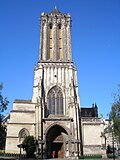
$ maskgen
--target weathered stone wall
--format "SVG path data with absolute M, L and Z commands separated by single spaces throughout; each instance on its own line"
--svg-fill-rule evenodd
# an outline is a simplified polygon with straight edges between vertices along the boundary
M 103 143 L 105 143 L 104 139 L 103 141 L 104 138 L 102 136 L 103 130 L 104 132 L 103 126 L 104 124 L 102 120 L 98 118 L 89 118 L 85 117 L 87 118 L 82 118 L 82 134 L 83 146 L 84 154 L 102 154 L 102 150 Z
M 28 104 L 28 101 L 22 101 L 18 100 L 20 101 L 14 102 L 12 111 L 10 113 L 10 119 L 8 124 L 7 125 L 7 131 L 6 148 L 6 152 L 11 153 L 19 153 L 19 147 L 18 149 L 17 145 L 20 144 L 19 136 L 19 132 L 23 129 L 25 128 L 26 129 L 29 131 L 30 135 L 35 135 L 35 104 L 30 103 L 30 101 Z

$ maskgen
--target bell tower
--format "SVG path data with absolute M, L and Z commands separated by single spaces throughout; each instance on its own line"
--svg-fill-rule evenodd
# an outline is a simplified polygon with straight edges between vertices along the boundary
M 62 14 L 56 7 L 52 12 L 48 14 L 44 13 L 41 14 L 41 24 L 40 45 L 40 52 L 39 61 L 42 62 L 72 62 L 71 44 L 71 36 L 70 32 L 71 18 L 69 14 Z
M 59 157 L 58 151 L 60 151 L 60 155 L 64 157 L 74 156 L 78 156 L 80 151 L 80 139 L 79 116 L 79 100 L 77 78 L 77 71 L 75 66 L 72 61 L 71 40 L 71 18 L 70 14 L 64 14 L 60 12 L 56 7 L 51 13 L 42 13 L 41 16 L 40 28 L 41 26 L 40 35 L 40 42 L 39 57 L 38 62 L 34 69 L 34 82 L 33 91 L 32 102 L 36 104 L 35 111 L 35 117 L 36 117 L 35 121 L 36 125 L 35 126 L 35 135 L 36 139 L 40 142 L 39 147 L 42 153 L 44 149 L 47 150 L 46 156 L 51 159 L 51 155 L 54 150 L 57 152 L 55 157 Z
M 10 113 L 10 116 L 5 118 L 5 124 L 7 124 L 7 131 L 5 153 L 19 153 L 19 148 L 23 141 L 26 136 L 33 135 L 36 141 L 36 156 L 41 159 L 47 159 L 55 158 L 74 159 L 78 159 L 79 155 L 86 154 L 100 154 L 105 155 L 106 151 L 105 144 L 104 125 L 104 118 L 99 118 L 95 115 L 91 114 L 92 110 L 97 108 L 93 106 L 92 108 L 80 108 L 80 99 L 78 93 L 77 71 L 75 66 L 72 61 L 71 38 L 71 19 L 70 14 L 64 14 L 60 12 L 56 7 L 51 13 L 41 13 L 40 30 L 40 45 L 38 61 L 37 65 L 34 68 L 34 81 L 32 98 L 31 100 L 19 99 L 15 99 L 13 104 L 13 108 Z M 84 111 L 89 114 L 86 115 Z M 8 117 L 10 118 L 8 122 Z

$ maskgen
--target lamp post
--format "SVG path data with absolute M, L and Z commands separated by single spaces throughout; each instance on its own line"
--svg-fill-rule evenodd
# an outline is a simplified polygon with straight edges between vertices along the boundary
M 21 154 L 22 156 L 21 151 L 21 149 L 24 147 L 22 146 L 24 145 L 20 144 L 16 146 L 19 148 L 20 148 L 20 153 L 19 158 L 21 158 Z

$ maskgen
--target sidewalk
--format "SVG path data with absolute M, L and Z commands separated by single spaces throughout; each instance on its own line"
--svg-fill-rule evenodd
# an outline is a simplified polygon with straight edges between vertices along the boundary
M 25 158 L 27 159 L 23 158 L 25 159 L 22 158 L 10 157 L 0 157 L 0 160 L 37 160 L 36 159 L 28 158 L 29 159 Z M 44 160 L 77 160 L 79 159 L 71 158 L 54 158 L 50 159 L 43 159 Z M 114 158 L 108 159 L 110 158 L 102 158 L 100 159 L 86 159 L 87 160 L 111 160 Z M 120 160 L 120 157 L 116 158 L 114 159 L 116 160 Z M 38 160 L 40 160 L 42 159 L 39 159 Z M 85 160 L 85 159 L 84 159 L 84 160 Z

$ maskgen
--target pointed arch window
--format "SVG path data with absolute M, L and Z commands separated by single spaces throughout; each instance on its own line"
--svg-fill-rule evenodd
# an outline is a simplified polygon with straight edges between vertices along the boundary
M 49 114 L 62 115 L 63 113 L 63 95 L 61 89 L 57 86 L 53 87 L 48 93 L 47 100 L 48 98 L 48 110 Z
M 26 128 L 22 128 L 24 129 L 21 129 L 18 136 L 19 138 L 19 142 L 22 143 L 25 138 L 26 137 L 30 135 L 29 132 Z

